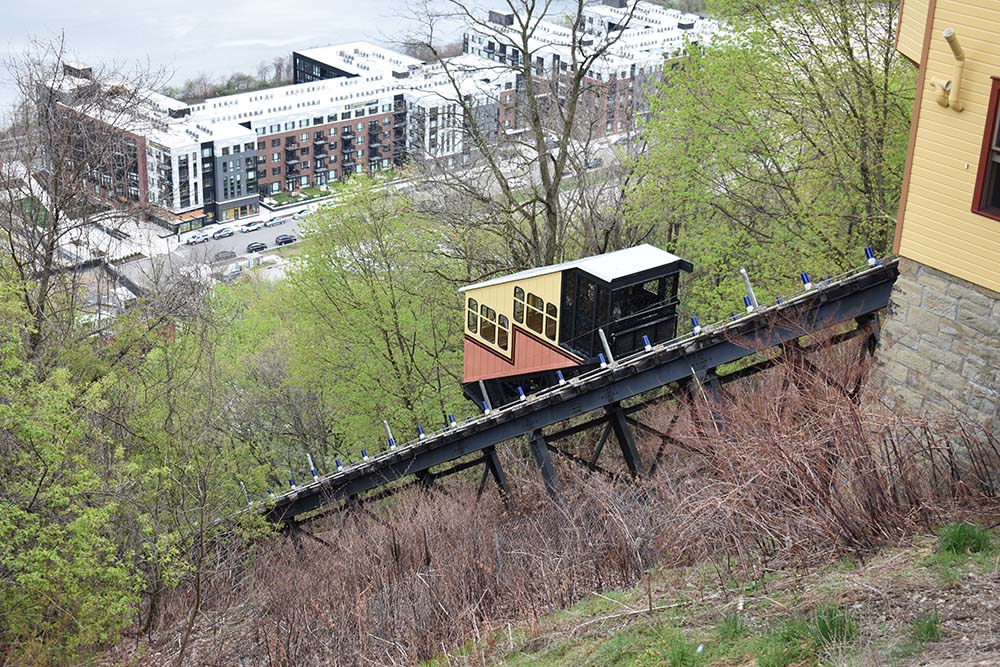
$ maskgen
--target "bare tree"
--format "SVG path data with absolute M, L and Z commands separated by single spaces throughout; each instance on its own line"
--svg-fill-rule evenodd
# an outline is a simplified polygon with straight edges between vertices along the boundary
M 26 342 L 30 354 L 36 355 L 46 339 L 66 333 L 79 313 L 77 268 L 102 259 L 91 247 L 86 236 L 97 226 L 112 233 L 141 208 L 145 158 L 142 134 L 148 122 L 140 111 L 154 77 L 147 71 L 128 73 L 118 68 L 93 68 L 70 63 L 63 40 L 32 44 L 23 54 L 8 59 L 5 65 L 19 93 L 19 104 L 0 142 L 0 277 L 18 285 L 19 296 L 32 319 Z
M 592 221 L 583 235 L 588 250 L 604 250 L 617 234 L 603 228 L 617 225 L 617 216 L 594 213 L 616 208 L 621 189 L 582 175 L 597 164 L 595 143 L 607 130 L 608 98 L 616 81 L 610 76 L 597 77 L 596 70 L 608 67 L 624 29 L 597 36 L 584 30 L 584 0 L 578 0 L 565 26 L 553 31 L 552 24 L 561 20 L 550 0 L 540 3 L 529 0 L 507 0 L 504 20 L 482 19 L 457 0 L 444 0 L 444 9 L 426 0 L 411 12 L 421 27 L 420 38 L 410 35 L 410 45 L 422 38 L 421 51 L 431 54 L 438 62 L 436 74 L 448 84 L 427 89 L 438 98 L 437 108 L 448 110 L 437 127 L 460 127 L 463 155 L 462 164 L 443 165 L 434 155 L 435 147 L 416 144 L 415 160 L 429 212 L 455 230 L 454 247 L 470 262 L 472 278 L 512 269 L 550 264 L 562 259 L 574 243 L 581 247 L 578 222 Z M 462 20 L 471 30 L 488 36 L 497 49 L 488 63 L 480 58 L 444 58 L 435 40 L 441 21 Z M 633 1 L 626 9 L 620 26 L 627 27 L 637 3 Z

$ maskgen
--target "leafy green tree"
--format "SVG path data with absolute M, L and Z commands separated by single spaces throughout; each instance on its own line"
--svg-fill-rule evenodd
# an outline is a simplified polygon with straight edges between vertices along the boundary
M 687 303 L 706 314 L 722 315 L 740 303 L 743 291 L 736 270 L 746 265 L 767 295 L 791 288 L 800 270 L 823 276 L 857 265 L 862 247 L 871 243 L 878 252 L 888 252 L 899 196 L 914 86 L 913 71 L 895 51 L 892 38 L 897 6 L 877 0 L 720 0 L 709 5 L 710 12 L 726 21 L 729 33 L 702 52 L 695 52 L 679 67 L 669 70 L 653 102 L 654 114 L 645 130 L 649 151 L 636 162 L 635 187 L 630 193 L 628 220 L 664 246 L 693 261 L 697 271 L 688 286 Z
M 90 428 L 87 412 L 101 406 L 101 387 L 94 385 L 81 394 L 66 369 L 56 369 L 41 379 L 31 363 L 21 330 L 32 318 L 7 284 L 0 284 L 0 455 L 0 664 L 69 664 L 97 643 L 112 641 L 129 620 L 137 599 L 140 580 L 128 554 L 116 539 L 114 516 L 121 500 L 107 492 L 101 468 L 91 455 L 93 440 L 101 437 Z
M 293 304 L 299 314 L 297 340 L 298 371 L 308 382 L 324 387 L 341 434 L 356 447 L 384 442 L 380 423 L 385 419 L 396 427 L 401 441 L 419 425 L 438 424 L 460 404 L 461 325 L 456 288 L 444 279 L 453 264 L 435 227 L 416 212 L 402 195 L 373 181 L 358 178 L 351 181 L 336 204 L 320 210 L 305 224 L 303 250 L 290 276 Z

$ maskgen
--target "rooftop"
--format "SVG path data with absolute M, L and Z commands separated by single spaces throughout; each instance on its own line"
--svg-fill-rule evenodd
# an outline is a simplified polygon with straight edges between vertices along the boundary
M 522 280 L 576 268 L 604 282 L 609 283 L 654 269 L 667 267 L 674 265 L 680 270 L 691 271 L 691 264 L 679 257 L 648 244 L 599 255 L 592 256 L 549 266 L 531 269 L 460 288 L 460 292 L 473 290 L 514 281 Z
M 359 75 L 390 75 L 394 72 L 406 71 L 422 65 L 424 61 L 366 41 L 358 41 L 294 51 L 298 54 L 329 66 Z

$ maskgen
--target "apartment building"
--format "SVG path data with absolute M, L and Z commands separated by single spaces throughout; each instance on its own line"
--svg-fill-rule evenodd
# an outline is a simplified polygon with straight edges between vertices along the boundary
M 249 129 L 236 123 L 203 124 L 193 119 L 188 105 L 152 91 L 133 91 L 116 82 L 96 82 L 90 67 L 66 63 L 63 74 L 53 85 L 52 103 L 55 111 L 86 116 L 98 132 L 89 132 L 81 151 L 113 149 L 117 152 L 112 161 L 99 161 L 101 170 L 86 176 L 82 184 L 100 198 L 120 203 L 143 204 L 146 212 L 170 228 L 186 228 L 217 220 L 231 219 L 257 213 L 259 199 L 256 182 L 255 134 Z M 131 106 L 127 115 L 122 113 L 115 100 L 119 96 Z M 83 109 L 77 102 L 83 99 L 94 100 L 100 97 L 106 104 L 87 104 Z M 102 86 L 100 94 L 94 95 L 95 86 Z
M 431 64 L 377 45 L 361 41 L 293 52 L 294 84 L 215 98 L 189 105 L 153 92 L 146 93 L 137 114 L 144 128 L 131 130 L 125 177 L 100 179 L 95 185 L 95 194 L 152 204 L 154 217 L 168 227 L 182 231 L 211 222 L 235 220 L 258 213 L 261 198 L 308 188 L 321 188 L 358 174 L 373 174 L 398 168 L 408 159 L 431 160 L 445 168 L 461 163 L 469 153 L 463 105 L 473 108 L 471 119 L 485 136 L 517 133 L 522 125 L 517 113 L 523 92 L 518 69 L 522 57 L 530 57 L 537 73 L 551 81 L 547 94 L 560 104 L 565 101 L 561 78 L 569 70 L 571 34 L 569 28 L 544 20 L 537 26 L 526 56 L 514 47 L 514 15 L 491 10 L 487 27 L 478 26 L 465 32 L 463 55 Z M 591 49 L 614 34 L 616 43 L 589 71 L 586 106 L 598 136 L 629 130 L 643 109 L 643 89 L 661 71 L 665 59 L 682 52 L 686 41 L 708 41 L 716 27 L 709 21 L 642 2 L 631 16 L 623 0 L 604 0 L 604 4 L 587 8 L 582 48 Z M 80 85 L 93 85 L 83 67 L 76 78 Z
M 602 4 L 584 7 L 584 35 L 574 35 L 570 27 L 547 21 L 538 21 L 528 42 L 528 55 L 523 54 L 520 31 L 516 26 L 516 17 L 508 10 L 493 10 L 488 13 L 486 22 L 475 26 L 466 32 L 463 43 L 465 53 L 484 58 L 514 71 L 523 67 L 523 58 L 529 58 L 535 75 L 548 84 L 545 95 L 554 95 L 559 104 L 565 103 L 565 78 L 572 68 L 574 39 L 577 46 L 577 61 L 604 48 L 606 52 L 594 61 L 585 79 L 583 121 L 591 124 L 597 136 L 621 133 L 633 128 L 636 120 L 648 113 L 647 92 L 651 83 L 659 79 L 666 62 L 682 54 L 689 44 L 707 45 L 720 28 L 716 22 L 642 1 L 633 4 L 630 0 L 603 0 Z M 500 100 L 503 112 L 499 121 L 506 130 L 516 129 L 520 124 L 517 114 L 518 95 L 524 95 L 520 84 Z

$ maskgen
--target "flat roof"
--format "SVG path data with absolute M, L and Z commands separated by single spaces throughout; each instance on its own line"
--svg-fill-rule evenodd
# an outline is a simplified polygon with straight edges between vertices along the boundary
M 355 41 L 344 43 L 293 51 L 297 54 L 339 69 L 360 74 L 369 74 L 376 73 L 385 74 L 423 65 L 425 61 L 367 41 Z
M 563 271 L 575 268 L 589 274 L 602 281 L 610 283 L 623 278 L 673 264 L 678 264 L 680 269 L 691 271 L 690 263 L 677 256 L 648 244 L 643 244 L 638 246 L 600 255 L 592 256 L 548 266 L 535 268 L 504 276 L 460 288 L 459 292 L 463 292 Z

